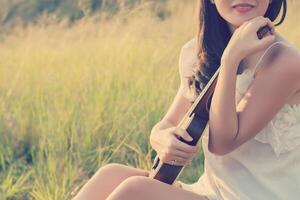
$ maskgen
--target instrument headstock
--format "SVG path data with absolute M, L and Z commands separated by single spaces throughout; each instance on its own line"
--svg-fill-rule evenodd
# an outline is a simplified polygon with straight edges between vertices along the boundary
M 267 25 L 262 27 L 257 31 L 257 35 L 259 39 L 262 39 L 266 34 L 270 32 L 271 34 L 271 28 Z

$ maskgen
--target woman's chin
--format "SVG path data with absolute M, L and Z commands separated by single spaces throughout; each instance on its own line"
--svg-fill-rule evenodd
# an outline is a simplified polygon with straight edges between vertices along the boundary
M 237 27 L 241 26 L 244 22 L 251 20 L 251 19 L 255 17 L 248 18 L 250 17 L 246 18 L 242 18 L 238 19 L 236 17 L 234 21 L 231 21 L 232 26 Z
M 247 15 L 238 15 L 232 14 L 232 16 L 228 20 L 233 26 L 238 27 L 243 24 L 243 23 L 259 16 L 263 16 L 264 15 L 260 15 L 256 13 L 255 14 Z

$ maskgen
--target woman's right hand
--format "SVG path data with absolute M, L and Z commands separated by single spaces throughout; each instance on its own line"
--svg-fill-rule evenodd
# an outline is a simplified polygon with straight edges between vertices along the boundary
M 234 31 L 223 53 L 221 60 L 225 60 L 232 59 L 235 61 L 239 62 L 246 57 L 256 52 L 267 48 L 271 44 L 275 41 L 276 37 L 275 36 L 275 30 L 274 26 L 272 22 L 268 17 L 258 16 L 245 22 Z M 258 38 L 257 33 L 260 27 L 266 26 L 267 25 L 271 28 L 271 32 L 261 39 Z
M 189 145 L 179 140 L 179 136 L 181 136 L 184 140 L 188 141 L 192 141 L 192 137 L 188 134 L 188 132 L 182 129 L 178 128 L 174 126 L 175 127 L 164 128 L 166 129 L 160 129 L 151 133 L 150 138 L 150 143 L 152 147 L 157 153 L 158 156 L 163 163 L 165 163 L 183 166 L 184 165 L 190 164 L 193 159 L 196 155 L 198 151 L 198 146 Z M 172 163 L 173 160 L 176 160 L 176 162 Z

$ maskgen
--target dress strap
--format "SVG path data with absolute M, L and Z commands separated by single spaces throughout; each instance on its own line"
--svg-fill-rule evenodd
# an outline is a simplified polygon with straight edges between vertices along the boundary
M 257 68 L 261 65 L 259 65 L 261 61 L 265 55 L 269 50 L 270 49 L 275 45 L 279 43 L 285 44 L 286 43 L 282 41 L 279 41 L 275 42 L 272 44 L 267 48 L 259 59 L 254 68 L 253 73 L 253 75 L 254 77 L 257 72 L 259 70 Z

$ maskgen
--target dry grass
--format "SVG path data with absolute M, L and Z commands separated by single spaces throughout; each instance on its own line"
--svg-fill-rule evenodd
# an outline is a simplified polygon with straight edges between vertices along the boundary
M 80 186 L 100 167 L 112 161 L 150 170 L 154 154 L 151 150 L 148 139 L 151 129 L 162 117 L 171 103 L 179 83 L 178 68 L 178 58 L 181 45 L 195 34 L 194 1 L 174 1 L 169 5 L 173 14 L 168 20 L 160 21 L 141 9 L 126 17 L 123 14 L 112 21 L 95 23 L 89 19 L 83 20 L 76 25 L 68 28 L 63 24 L 16 29 L 13 35 L 5 37 L 0 44 L 1 57 L 0 64 L 0 199 L 17 199 L 56 200 L 69 199 L 73 190 Z M 295 26 L 299 21 L 299 3 L 294 2 L 293 8 L 289 14 L 285 24 L 277 28 L 287 39 L 299 47 L 300 43 L 299 37 L 300 27 Z M 181 176 L 183 181 L 190 182 L 197 180 L 203 170 L 203 154 L 201 153 L 184 171 Z

